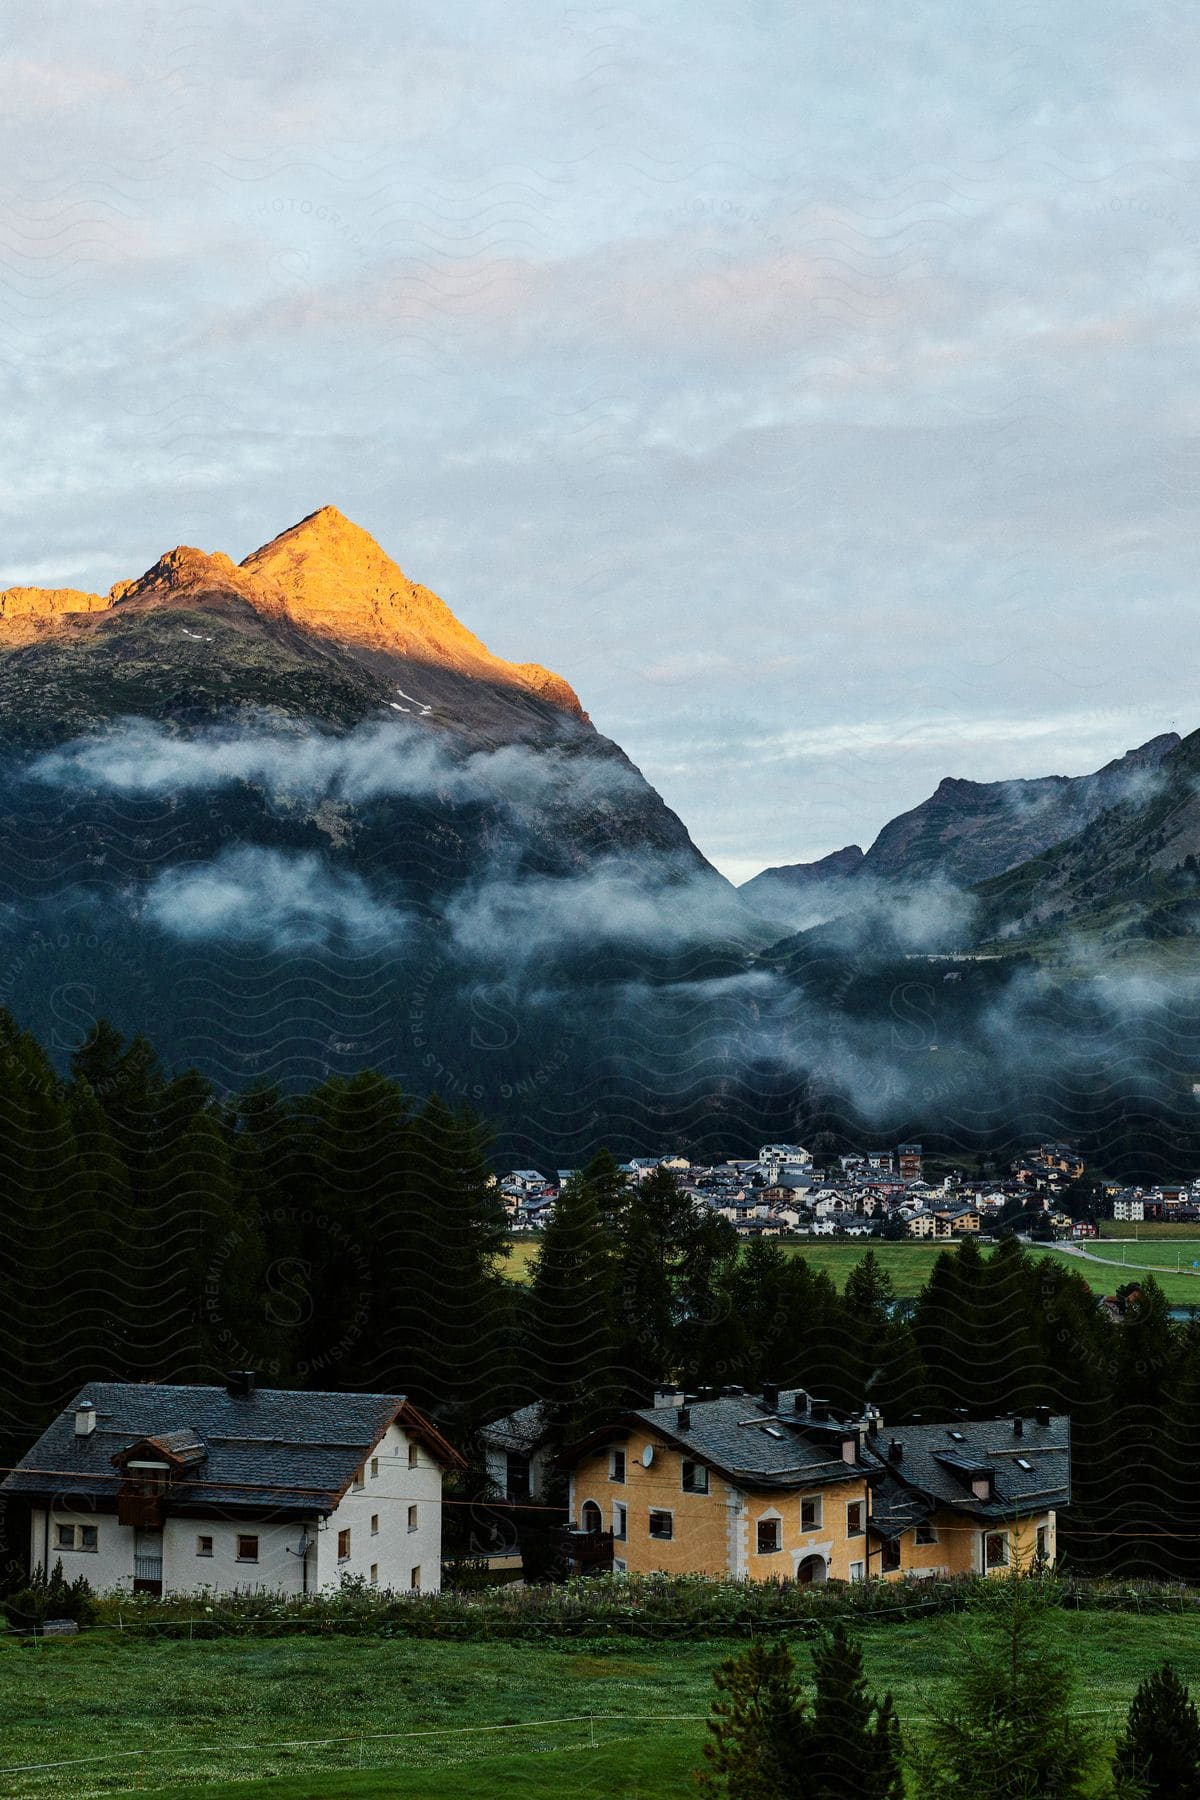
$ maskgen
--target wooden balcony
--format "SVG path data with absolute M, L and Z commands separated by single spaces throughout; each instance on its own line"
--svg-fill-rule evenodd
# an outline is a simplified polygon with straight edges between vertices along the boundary
M 117 1508 L 119 1525 L 145 1529 L 161 1529 L 164 1523 L 165 1509 L 165 1497 L 162 1493 L 152 1494 L 123 1490 L 118 1493 Z
M 614 1539 L 611 1531 L 585 1531 L 569 1526 L 563 1530 L 563 1545 L 566 1556 L 575 1572 L 582 1574 L 610 1572 L 612 1567 Z

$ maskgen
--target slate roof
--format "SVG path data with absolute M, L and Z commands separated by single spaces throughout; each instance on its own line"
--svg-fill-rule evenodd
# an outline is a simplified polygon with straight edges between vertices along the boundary
M 1070 1418 L 1062 1414 L 1041 1425 L 1028 1416 L 1023 1419 L 1022 1436 L 1016 1437 L 1012 1419 L 977 1421 L 955 1419 L 947 1423 L 901 1426 L 868 1439 L 863 1452 L 882 1473 L 873 1485 L 872 1526 L 880 1536 L 894 1536 L 938 1508 L 949 1508 L 976 1519 L 998 1521 L 1067 1506 L 1071 1497 Z M 993 1475 L 993 1498 L 988 1502 L 972 1493 L 972 1474 L 984 1468 Z M 900 1462 L 889 1460 L 889 1443 L 898 1440 L 903 1453 Z
M 769 1406 L 753 1395 L 727 1396 L 688 1405 L 689 1425 L 681 1427 L 679 1410 L 675 1405 L 643 1409 L 624 1416 L 623 1426 L 649 1426 L 681 1451 L 707 1463 L 743 1487 L 787 1491 L 811 1488 L 867 1474 L 867 1466 L 857 1459 L 847 1463 L 842 1452 L 842 1440 L 852 1429 L 835 1419 L 822 1423 L 795 1409 L 795 1390 L 781 1390 L 777 1402 Z M 610 1431 L 597 1433 L 568 1454 L 568 1460 L 614 1434 Z
M 132 1446 L 154 1440 L 185 1464 L 171 1483 L 169 1510 L 216 1506 L 258 1511 L 283 1509 L 322 1512 L 332 1510 L 366 1457 L 397 1417 L 444 1464 L 460 1465 L 462 1459 L 402 1395 L 299 1391 L 257 1388 L 248 1395 L 231 1396 L 225 1387 L 89 1382 L 0 1486 L 0 1493 L 115 1500 L 123 1477 L 111 1459 Z M 95 1404 L 96 1427 L 88 1436 L 75 1436 L 75 1407 L 85 1398 Z
M 497 1449 L 528 1455 L 538 1448 L 548 1436 L 552 1414 L 550 1403 L 539 1399 L 484 1426 L 478 1435 L 486 1443 Z

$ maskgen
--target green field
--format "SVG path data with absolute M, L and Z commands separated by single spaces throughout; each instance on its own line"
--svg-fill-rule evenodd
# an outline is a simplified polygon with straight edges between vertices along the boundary
M 1109 1219 L 1099 1221 L 1100 1239 L 1114 1238 L 1148 1242 L 1180 1239 L 1193 1240 L 1200 1239 L 1200 1227 L 1195 1223 L 1157 1222 L 1136 1223 Z
M 843 1287 L 850 1271 L 871 1248 L 891 1275 L 899 1297 L 913 1297 L 926 1281 L 938 1254 L 953 1245 L 920 1242 L 894 1243 L 863 1239 L 841 1242 L 829 1239 L 814 1239 L 801 1242 L 779 1242 L 784 1254 L 801 1256 L 813 1266 L 828 1273 L 839 1288 Z M 531 1278 L 538 1247 L 536 1240 L 525 1239 L 513 1245 L 505 1270 L 511 1278 L 523 1282 Z
M 445 1800 L 463 1793 L 557 1799 L 565 1792 L 649 1799 L 688 1793 L 689 1771 L 699 1764 L 714 1664 L 733 1647 L 719 1642 L 463 1643 L 366 1638 L 152 1643 L 92 1632 L 78 1639 L 22 1645 L 0 1641 L 0 1795 L 86 1797 L 134 1791 L 216 1799 L 237 1794 L 309 1800 L 339 1795 Z M 1060 1616 L 1061 1653 L 1079 1673 L 1081 1707 L 1110 1739 L 1142 1673 L 1168 1655 L 1195 1689 L 1200 1684 L 1200 1637 L 1193 1618 L 1103 1612 Z M 876 1625 L 863 1635 L 869 1674 L 876 1686 L 893 1688 L 903 1723 L 914 1733 L 962 1657 L 959 1621 L 942 1617 L 919 1623 Z M 20 1772 L 14 1764 L 68 1765 Z

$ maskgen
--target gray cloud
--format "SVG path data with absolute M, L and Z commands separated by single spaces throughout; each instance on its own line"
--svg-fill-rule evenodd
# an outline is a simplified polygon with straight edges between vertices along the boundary
M 239 846 L 208 862 L 166 870 L 151 883 L 144 901 L 144 917 L 170 935 L 191 942 L 217 940 L 306 950 L 346 939 L 355 947 L 393 947 L 404 939 L 410 924 L 401 912 L 378 901 L 357 875 L 332 871 L 316 854 L 289 854 L 254 846 Z

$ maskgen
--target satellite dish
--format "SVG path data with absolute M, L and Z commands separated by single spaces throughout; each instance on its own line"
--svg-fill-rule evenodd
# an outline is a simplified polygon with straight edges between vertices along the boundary
M 644 1466 L 648 1468 L 652 1465 L 654 1458 L 654 1446 L 648 1442 L 643 1450 L 641 1459 Z

